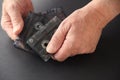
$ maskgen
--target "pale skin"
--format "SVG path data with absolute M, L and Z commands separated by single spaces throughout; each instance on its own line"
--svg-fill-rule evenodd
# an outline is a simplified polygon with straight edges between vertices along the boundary
M 83 8 L 75 10 L 74 12 L 65 19 L 62 22 L 54 34 L 48 45 L 46 49 L 50 54 L 53 54 L 53 59 L 54 59 L 58 61 L 63 61 L 67 59 L 67 58 L 75 55 L 92 53 L 94 52 L 97 46 L 99 40 L 102 33 L 102 31 L 106 25 L 107 24 L 120 13 L 120 0 L 93 0 L 85 6 Z M 8 0 L 4 0 L 3 3 L 2 14 L 2 18 L 1 23 L 3 30 L 5 30 L 9 37 L 13 40 L 15 40 L 21 31 L 22 31 L 24 23 L 22 19 L 22 16 L 26 16 L 28 13 L 28 12 L 33 10 L 32 4 L 30 0 L 14 0 L 10 1 Z
M 3 30 L 5 30 L 9 37 L 13 40 L 15 40 L 21 31 L 22 31 L 24 23 L 22 17 L 25 17 L 29 12 L 33 10 L 33 6 L 32 5 L 31 0 L 10 0 L 12 1 L 8 0 L 4 0 L 3 2 L 2 9 L 2 16 L 1 23 Z

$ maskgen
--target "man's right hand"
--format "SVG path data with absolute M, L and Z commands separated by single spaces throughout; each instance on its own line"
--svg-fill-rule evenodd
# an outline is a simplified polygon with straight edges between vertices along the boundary
M 33 10 L 33 8 L 31 0 L 5 0 L 3 1 L 2 10 L 2 14 L 1 23 L 3 30 L 5 30 L 9 37 L 13 40 L 15 40 L 22 30 L 24 25 L 23 18 L 24 17 L 31 11 Z

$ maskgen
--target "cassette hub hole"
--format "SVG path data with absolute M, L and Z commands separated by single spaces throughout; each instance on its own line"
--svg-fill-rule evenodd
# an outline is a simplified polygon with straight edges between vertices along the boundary
M 43 40 L 41 44 L 44 49 L 46 48 L 49 42 L 48 40 Z
M 47 47 L 48 43 L 44 43 L 44 46 Z

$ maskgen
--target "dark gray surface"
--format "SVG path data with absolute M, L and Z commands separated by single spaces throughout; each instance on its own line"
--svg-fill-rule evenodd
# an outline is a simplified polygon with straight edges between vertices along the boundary
M 46 63 L 41 60 L 38 55 L 26 53 L 17 49 L 14 48 L 12 44 L 12 42 L 8 37 L 5 32 L 2 31 L 0 27 L 0 80 L 120 80 L 120 34 L 120 16 L 119 16 L 114 19 L 114 20 L 110 22 L 104 30 L 103 34 L 101 38 L 96 51 L 94 54 L 88 55 L 77 56 L 69 59 L 62 63 L 59 63 L 52 60 Z M 52 7 L 57 7 L 61 6 L 65 9 L 67 14 L 69 14 L 74 10 L 78 8 L 83 6 L 89 2 L 88 0 L 76 0 L 72 1 L 64 0 L 34 0 L 33 2 L 35 9 L 36 12 L 43 11 L 48 9 Z M 0 1 L 0 5 L 1 3 L 3 1 Z

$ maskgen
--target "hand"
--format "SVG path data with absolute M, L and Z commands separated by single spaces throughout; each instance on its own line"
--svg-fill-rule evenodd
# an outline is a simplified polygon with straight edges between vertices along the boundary
M 23 21 L 23 17 L 25 17 L 29 12 L 33 10 L 33 6 L 32 5 L 31 0 L 5 0 L 3 1 L 2 10 L 2 16 L 1 23 L 3 30 L 5 30 L 9 37 L 13 40 L 15 40 L 20 32 L 22 31 L 24 23 Z
M 85 12 L 81 10 L 77 10 L 75 11 L 61 23 L 59 27 L 53 36 L 49 44 L 48 43 L 47 51 L 52 54 L 55 53 L 54 56 L 55 59 L 59 61 L 63 61 L 69 57 L 72 56 L 79 54 L 85 54 L 94 52 L 95 49 L 101 34 L 102 30 L 102 28 L 98 28 L 102 25 L 100 24 L 99 23 L 99 19 L 94 14 L 88 13 L 83 13 Z
M 103 29 L 108 22 L 110 21 L 110 17 L 107 17 L 105 16 L 100 12 L 91 6 L 91 4 L 93 5 L 92 1 L 91 3 L 90 3 L 86 6 L 82 8 L 75 11 L 62 22 L 56 31 L 52 38 L 47 47 L 47 52 L 54 55 L 53 57 L 54 59 L 59 61 L 63 61 L 69 57 L 80 54 L 84 54 L 93 53 L 95 50 L 100 37 Z M 113 15 L 111 18 L 112 19 Z

